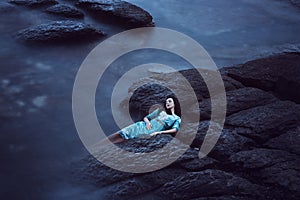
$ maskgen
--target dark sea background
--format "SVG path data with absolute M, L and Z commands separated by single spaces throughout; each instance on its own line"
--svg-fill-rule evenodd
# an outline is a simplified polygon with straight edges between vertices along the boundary
M 82 44 L 52 45 L 26 46 L 16 41 L 14 34 L 21 29 L 46 22 L 62 19 L 45 13 L 38 9 L 30 9 L 20 6 L 15 6 L 13 10 L 1 10 L 0 15 L 0 58 L 1 62 L 0 75 L 0 186 L 0 199 L 100 199 L 103 192 L 91 185 L 82 184 L 74 179 L 72 172 L 73 163 L 87 155 L 87 151 L 81 142 L 75 128 L 72 115 L 72 93 L 73 85 L 77 71 L 85 58 L 92 49 L 105 39 L 126 29 L 118 26 L 100 22 L 87 16 L 83 21 L 105 31 L 108 35 L 101 40 Z M 184 33 L 199 42 L 207 51 L 214 60 L 218 67 L 231 66 L 255 59 L 286 51 L 300 51 L 300 9 L 286 0 L 157 0 L 128 0 L 151 13 L 157 27 L 169 28 Z M 118 129 L 112 121 L 109 104 L 112 86 L 129 67 L 148 62 L 155 62 L 167 64 L 177 69 L 190 68 L 184 61 L 166 53 L 144 51 L 140 51 L 118 60 L 107 73 L 108 78 L 102 80 L 96 100 L 97 112 L 101 124 L 107 133 L 112 133 Z

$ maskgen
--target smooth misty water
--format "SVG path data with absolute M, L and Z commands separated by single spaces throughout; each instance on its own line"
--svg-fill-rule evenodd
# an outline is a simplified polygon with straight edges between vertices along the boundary
M 98 199 L 102 192 L 91 186 L 85 185 L 74 181 L 70 172 L 75 170 L 72 164 L 88 154 L 81 142 L 75 129 L 72 114 L 71 101 L 72 89 L 77 70 L 87 55 L 101 40 L 84 44 L 45 46 L 25 46 L 15 41 L 14 34 L 19 30 L 29 26 L 63 18 L 48 15 L 36 9 L 26 9 L 21 6 L 6 12 L 1 11 L 0 26 L 0 57 L 1 61 L 0 82 L 0 150 L 1 161 L 0 170 L 1 182 L 0 197 L 9 197 L 15 199 Z M 285 50 L 298 49 L 300 42 L 300 9 L 293 7 L 286 1 L 266 0 L 262 1 L 252 0 L 212 0 L 208 1 L 198 0 L 159 0 L 155 1 L 129 0 L 150 12 L 154 17 L 156 26 L 170 28 L 184 33 L 193 38 L 204 46 L 219 67 L 233 65 L 255 58 Z M 96 100 L 99 120 L 107 132 L 112 132 L 117 129 L 112 123 L 109 107 L 112 85 L 129 67 L 149 62 L 157 62 L 171 65 L 178 69 L 188 67 L 187 63 L 171 55 L 158 52 L 141 51 L 116 61 L 101 82 Z M 108 37 L 124 29 L 99 22 L 94 19 L 87 17 L 83 20 L 107 32 Z
M 184 33 L 193 38 L 205 47 L 205 48 L 214 59 L 218 67 L 233 65 L 241 63 L 251 59 L 275 53 L 284 50 L 294 49 L 294 43 L 299 52 L 300 39 L 299 35 L 300 31 L 300 9 L 291 5 L 288 0 L 213 0 L 209 1 L 201 0 L 159 0 L 153 1 L 133 0 L 128 1 L 143 7 L 155 16 L 156 26 L 170 28 Z

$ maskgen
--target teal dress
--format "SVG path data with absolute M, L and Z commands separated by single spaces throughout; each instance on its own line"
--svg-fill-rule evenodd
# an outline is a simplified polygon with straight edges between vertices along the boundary
M 181 119 L 179 116 L 175 115 L 170 115 L 165 112 L 166 111 L 160 111 L 158 108 L 151 113 L 146 116 L 149 120 L 151 124 L 152 125 L 150 130 L 149 131 L 146 127 L 146 122 L 142 121 L 137 122 L 124 128 L 120 130 L 120 135 L 125 139 L 129 139 L 141 137 L 144 135 L 148 135 L 154 132 L 172 129 L 174 128 L 178 131 L 180 127 Z

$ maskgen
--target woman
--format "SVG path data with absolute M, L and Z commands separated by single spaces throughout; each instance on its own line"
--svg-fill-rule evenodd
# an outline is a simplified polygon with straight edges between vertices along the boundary
M 146 135 L 154 136 L 158 134 L 171 134 L 173 135 L 179 130 L 181 121 L 180 114 L 180 110 L 177 106 L 176 109 L 175 108 L 175 100 L 177 103 L 177 99 L 172 97 L 168 97 L 164 105 L 166 111 L 158 108 L 151 113 L 144 117 L 144 121 L 140 121 L 128 126 L 113 134 L 107 138 L 113 143 L 119 143 L 129 139 L 137 138 Z M 175 110 L 178 111 L 175 114 Z

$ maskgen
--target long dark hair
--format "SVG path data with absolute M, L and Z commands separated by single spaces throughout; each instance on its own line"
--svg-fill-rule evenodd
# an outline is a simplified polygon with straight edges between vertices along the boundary
M 163 103 L 164 111 L 165 109 L 166 113 L 171 115 L 172 114 L 170 109 L 167 109 L 166 106 L 166 101 L 168 98 L 172 98 L 174 102 L 174 110 L 176 115 L 180 117 L 181 117 L 181 111 L 179 102 L 176 96 L 174 95 L 168 95 L 165 99 Z

